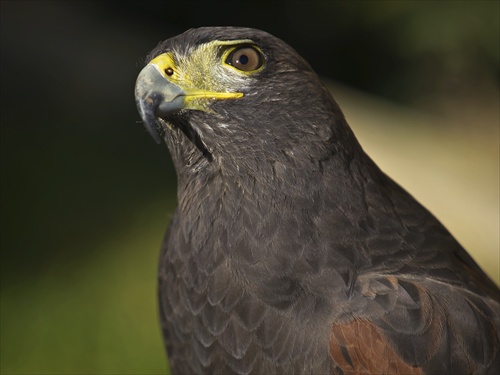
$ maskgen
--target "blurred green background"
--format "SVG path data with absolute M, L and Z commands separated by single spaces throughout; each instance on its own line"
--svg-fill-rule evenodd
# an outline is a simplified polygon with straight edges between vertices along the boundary
M 158 42 L 192 27 L 207 25 L 231 25 L 257 27 L 277 35 L 295 47 L 327 82 L 365 148 L 378 164 L 434 212 L 498 283 L 499 269 L 499 1 L 366 1 L 319 2 L 209 1 L 116 2 L 102 1 L 0 1 L 1 29 L 1 286 L 0 373 L 6 374 L 159 374 L 167 371 L 156 313 L 156 269 L 160 243 L 175 203 L 175 176 L 166 147 L 154 144 L 139 122 L 133 97 L 134 82 L 145 56 Z

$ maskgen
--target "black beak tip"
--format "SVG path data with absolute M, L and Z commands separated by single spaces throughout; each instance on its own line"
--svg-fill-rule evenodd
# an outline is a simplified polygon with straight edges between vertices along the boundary
M 153 139 L 157 144 L 161 144 L 160 131 L 161 127 L 158 123 L 155 117 L 154 112 L 154 105 L 150 101 L 144 100 L 136 100 L 137 107 L 140 115 L 143 121 L 144 126 Z
M 156 144 L 161 144 L 160 132 L 158 130 L 155 121 L 155 124 L 144 124 L 146 128 L 146 129 L 153 139 L 154 140 Z

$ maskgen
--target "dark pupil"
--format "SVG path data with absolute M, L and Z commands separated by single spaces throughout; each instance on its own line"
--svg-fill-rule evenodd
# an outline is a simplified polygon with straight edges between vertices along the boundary
M 244 65 L 248 63 L 249 61 L 249 59 L 247 55 L 241 55 L 238 60 L 239 63 Z
M 240 70 L 248 72 L 254 70 L 256 70 L 262 66 L 261 56 L 257 50 L 252 47 L 243 46 L 232 51 L 228 57 L 226 61 L 227 64 L 231 65 Z

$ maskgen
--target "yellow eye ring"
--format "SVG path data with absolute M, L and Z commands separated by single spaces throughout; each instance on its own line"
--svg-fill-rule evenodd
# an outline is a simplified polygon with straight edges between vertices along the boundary
M 247 73 L 253 73 L 260 70 L 264 64 L 264 57 L 261 51 L 257 47 L 250 45 L 241 45 L 230 50 L 225 54 L 224 58 L 224 62 L 234 68 L 242 72 Z

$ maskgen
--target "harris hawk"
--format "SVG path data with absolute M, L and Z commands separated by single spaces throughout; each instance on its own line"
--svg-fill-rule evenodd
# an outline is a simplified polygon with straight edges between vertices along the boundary
M 286 43 L 265 32 L 249 28 L 208 27 L 189 30 L 160 44 L 147 56 L 147 63 L 137 78 L 135 92 L 137 107 L 147 130 L 159 144 L 163 139 L 170 151 L 178 179 L 178 204 L 164 239 L 159 266 L 159 308 L 162 329 L 172 372 L 178 374 L 423 374 L 499 374 L 500 291 L 440 222 L 428 211 L 377 167 L 361 148 L 336 102 L 306 61 Z

